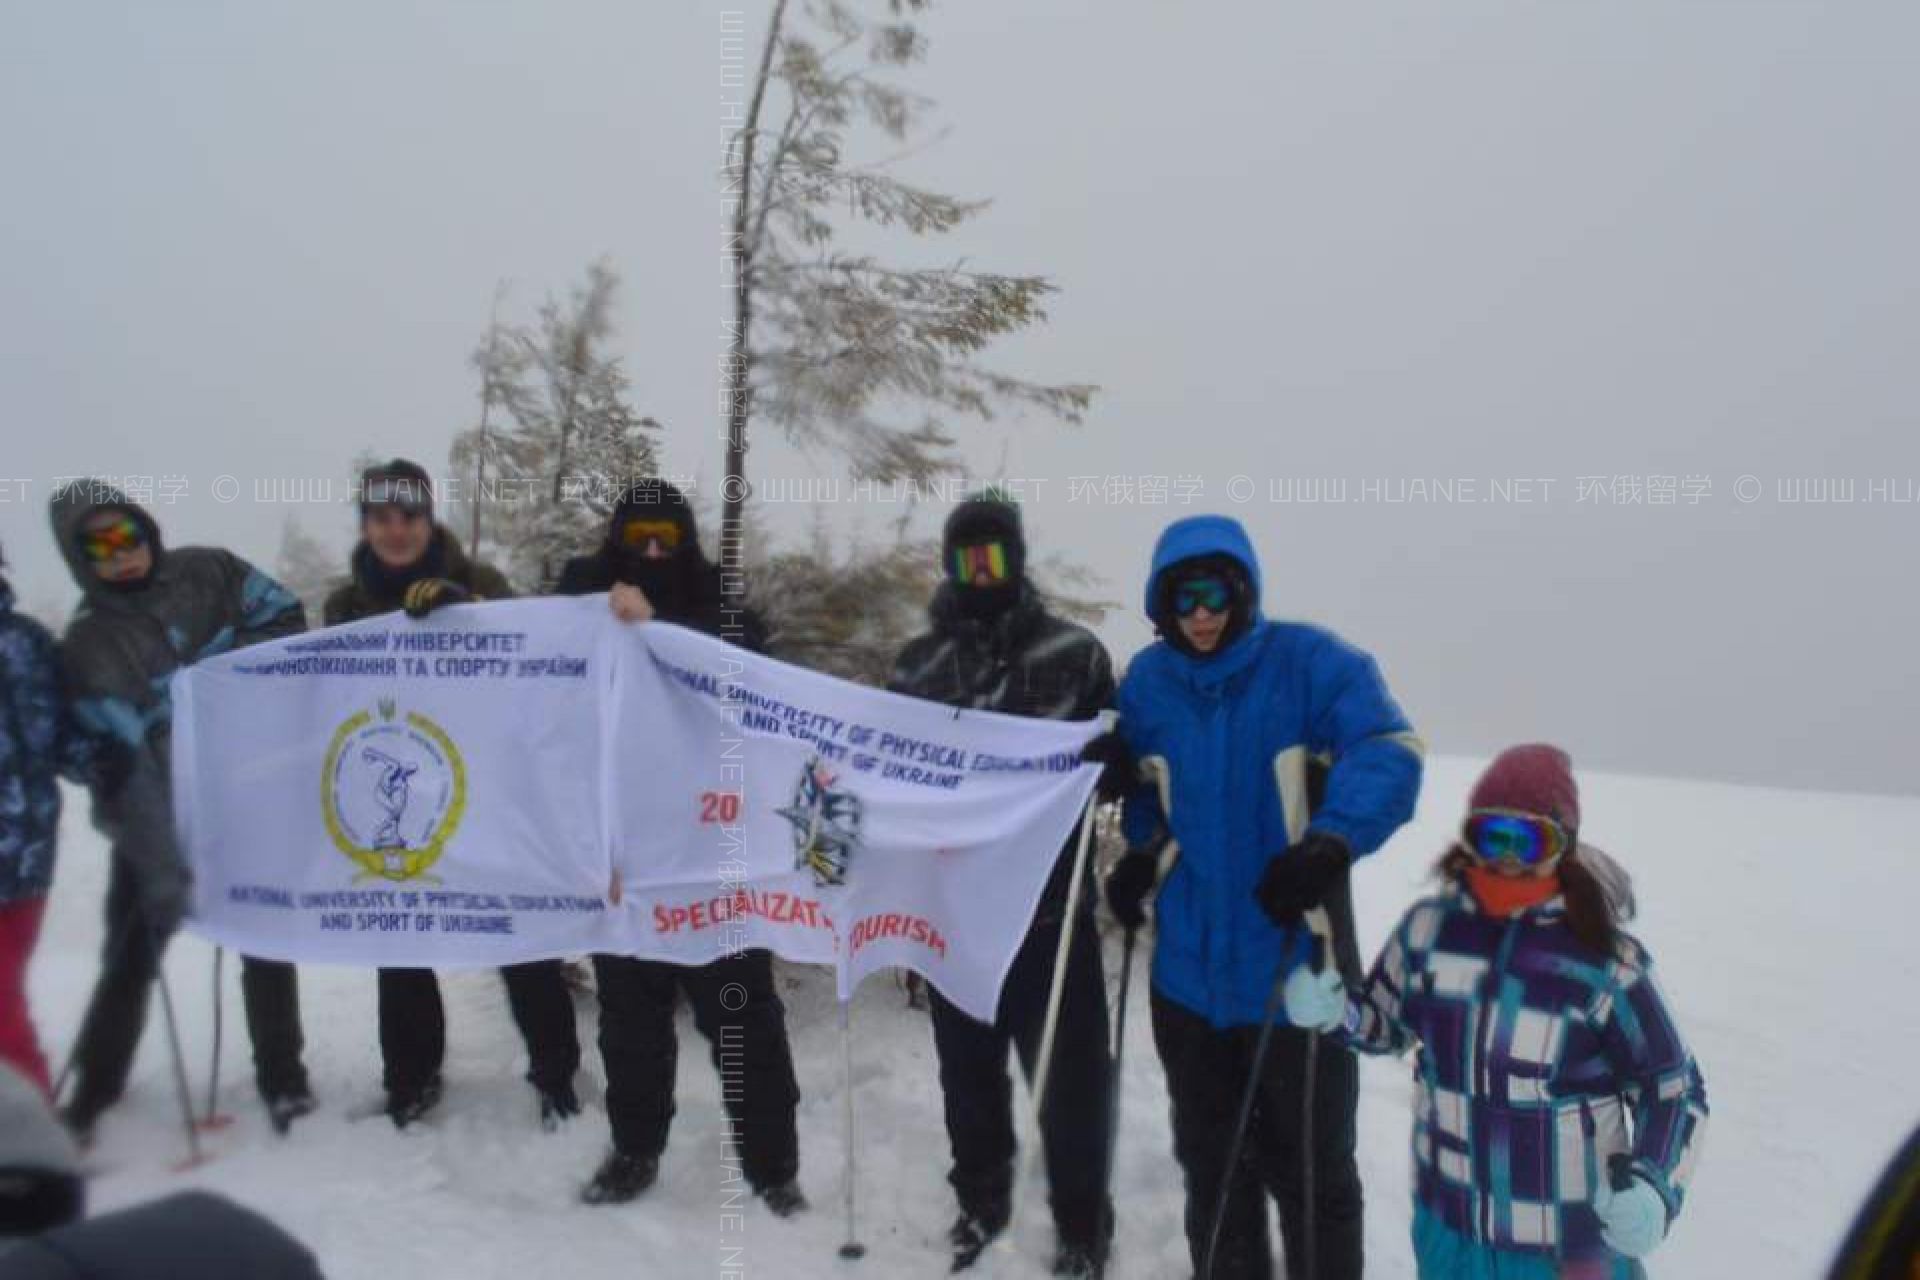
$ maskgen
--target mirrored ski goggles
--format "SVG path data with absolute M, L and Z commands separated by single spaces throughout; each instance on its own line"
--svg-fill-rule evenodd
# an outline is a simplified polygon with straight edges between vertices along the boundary
M 1200 577 L 1176 583 L 1172 598 L 1172 608 L 1177 617 L 1188 617 L 1203 607 L 1213 614 L 1227 612 L 1232 600 L 1232 587 L 1224 579 L 1216 577 Z
M 99 563 L 112 559 L 115 555 L 137 549 L 147 542 L 146 532 L 139 521 L 125 515 L 111 524 L 86 530 L 81 534 L 80 545 L 83 553 L 90 562 Z
M 995 541 L 957 546 L 952 551 L 952 572 L 955 581 L 970 585 L 981 581 L 983 577 L 987 583 L 998 584 L 1008 581 L 1011 575 L 1010 561 L 1004 543 Z
M 657 543 L 664 552 L 671 553 L 678 549 L 681 538 L 681 529 L 676 521 L 669 519 L 638 519 L 625 522 L 619 529 L 619 543 L 628 548 L 644 548 L 650 543 Z
M 364 488 L 361 500 L 363 508 L 386 506 L 399 509 L 410 515 L 424 515 L 431 509 L 431 494 L 427 485 L 416 479 L 401 477 L 390 477 L 371 481 Z
M 1462 841 L 1470 853 L 1484 863 L 1514 865 L 1527 868 L 1542 868 L 1556 863 L 1570 844 L 1568 833 L 1560 824 L 1544 816 L 1504 809 L 1478 809 L 1469 813 L 1463 826 Z

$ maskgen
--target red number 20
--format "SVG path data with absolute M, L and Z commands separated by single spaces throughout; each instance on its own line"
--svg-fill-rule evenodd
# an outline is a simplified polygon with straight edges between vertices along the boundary
M 701 822 L 707 824 L 717 823 L 730 824 L 737 822 L 740 814 L 741 800 L 739 793 L 708 791 L 701 794 Z

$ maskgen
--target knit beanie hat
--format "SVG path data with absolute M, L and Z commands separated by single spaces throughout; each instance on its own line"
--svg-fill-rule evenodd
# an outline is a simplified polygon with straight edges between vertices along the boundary
M 1559 748 L 1542 742 L 1513 746 L 1498 754 L 1473 787 L 1469 801 L 1469 809 L 1509 809 L 1552 818 L 1573 838 L 1578 832 L 1580 821 L 1579 795 L 1569 755 Z

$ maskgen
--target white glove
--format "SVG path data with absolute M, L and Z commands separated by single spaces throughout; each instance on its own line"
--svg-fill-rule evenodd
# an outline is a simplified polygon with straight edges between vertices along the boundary
M 1668 1225 L 1668 1216 L 1665 1202 L 1658 1191 L 1644 1178 L 1636 1175 L 1627 1189 L 1617 1192 L 1603 1182 L 1592 1202 L 1602 1224 L 1602 1240 L 1618 1254 L 1637 1259 L 1650 1253 L 1663 1241 Z
M 1343 982 L 1337 970 L 1314 971 L 1309 965 L 1302 964 L 1288 977 L 1284 989 L 1285 1010 L 1289 1021 L 1293 1026 L 1330 1033 L 1344 1025 L 1347 1009 L 1347 998 Z

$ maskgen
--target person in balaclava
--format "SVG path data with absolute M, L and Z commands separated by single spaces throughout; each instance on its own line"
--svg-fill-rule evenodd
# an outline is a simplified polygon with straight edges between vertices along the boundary
M 328 626 L 401 609 L 417 618 L 443 605 L 472 600 L 505 599 L 513 594 L 505 576 L 489 564 L 469 558 L 451 530 L 435 520 L 431 477 L 418 463 L 396 459 L 368 468 L 361 476 L 359 498 L 361 540 L 351 555 L 351 576 L 327 597 L 323 615 Z M 378 973 L 378 1019 L 388 1117 L 402 1129 L 430 1111 L 441 1098 L 446 1020 L 438 982 L 431 968 L 381 968 Z M 581 1058 L 574 1012 L 563 960 L 544 960 L 501 968 L 511 1011 L 529 1053 L 528 1079 L 537 1092 L 542 1126 L 550 1131 L 581 1110 L 573 1082 Z
M 189 908 L 190 872 L 175 839 L 170 787 L 171 673 L 202 658 L 305 630 L 303 607 L 284 587 L 230 551 L 200 547 L 166 548 L 152 514 L 103 481 L 78 480 L 55 491 L 49 503 L 53 535 L 82 593 L 82 602 L 66 629 L 61 652 L 77 719 L 91 731 L 117 740 L 131 756 L 123 783 L 94 789 L 94 822 L 112 842 L 103 968 L 74 1049 L 75 1087 L 62 1116 L 81 1139 L 90 1139 L 96 1120 L 123 1092 L 147 1015 L 151 988 L 164 947 Z M 258 1087 L 273 1125 L 280 1133 L 315 1106 L 304 1065 L 295 968 L 290 964 L 242 957 L 242 989 Z
M 1566 752 L 1532 742 L 1501 751 L 1474 785 L 1459 833 L 1435 866 L 1442 888 L 1407 911 L 1362 984 L 1351 987 L 1337 969 L 1296 968 L 1286 981 L 1288 1019 L 1367 1052 L 1414 1056 L 1413 1245 L 1420 1280 L 1641 1280 L 1641 1260 L 1663 1241 L 1682 1208 L 1709 1116 L 1703 1077 L 1663 999 L 1648 951 L 1623 928 L 1635 910 L 1631 882 L 1621 867 L 1582 839 L 1580 793 Z
M 775 986 L 770 952 L 752 948 L 699 967 L 609 954 L 593 957 L 600 1008 L 599 1043 L 607 1079 L 606 1100 L 614 1145 L 581 1194 L 589 1204 L 631 1201 L 655 1182 L 673 1114 L 677 1048 L 674 1015 L 676 992 L 684 993 L 719 1071 L 723 1044 L 738 1069 L 738 1087 L 722 1090 L 729 1120 L 741 1143 L 743 1172 L 755 1192 L 774 1213 L 787 1217 L 807 1206 L 797 1181 L 799 1159 L 796 1118 L 799 1094 L 781 1001 Z M 601 547 L 566 563 L 555 590 L 561 595 L 606 593 L 615 616 L 635 624 L 655 618 L 713 634 L 758 651 L 763 630 L 751 611 L 730 609 L 722 594 L 718 569 L 703 556 L 689 502 L 677 488 L 660 480 L 642 480 L 620 495 Z
M 1113 704 L 1114 683 L 1109 655 L 1091 631 L 1050 613 L 1026 573 L 1027 547 L 1019 507 L 992 492 L 957 505 L 943 528 L 942 582 L 929 605 L 930 630 L 902 649 L 888 684 L 891 690 L 953 706 L 1050 719 L 1089 719 Z M 1015 1151 L 1009 1048 L 1015 1048 L 1029 1078 L 1036 1066 L 1061 930 L 1065 924 L 1075 847 L 1072 839 L 1063 847 L 1032 850 L 1054 867 L 1033 920 L 1007 975 L 995 1020 L 982 1023 L 956 1007 L 933 985 L 929 1002 L 953 1164 L 949 1176 L 960 1212 L 949 1233 L 955 1271 L 969 1267 L 1009 1222 Z M 1105 1192 L 1109 1090 L 1108 1009 L 1090 891 L 1071 940 L 1041 1131 L 1056 1232 L 1055 1274 L 1093 1275 L 1108 1253 L 1112 1223 Z
M 1413 812 L 1422 774 L 1423 749 L 1370 657 L 1321 628 L 1262 617 L 1260 570 L 1244 528 L 1226 516 L 1196 516 L 1170 524 L 1155 545 L 1144 608 L 1160 639 L 1134 658 L 1119 689 L 1120 732 L 1147 776 L 1125 800 L 1124 829 L 1130 847 L 1109 876 L 1106 895 L 1116 919 L 1137 928 L 1162 870 L 1162 844 L 1169 835 L 1179 849 L 1158 891 L 1151 986 L 1153 1034 L 1170 1093 L 1175 1152 L 1186 1182 L 1185 1225 L 1194 1269 L 1205 1272 L 1211 1224 L 1225 1186 L 1226 1210 L 1211 1273 L 1218 1280 L 1271 1274 L 1265 1192 L 1277 1199 L 1289 1280 L 1302 1280 L 1305 1215 L 1312 1214 L 1319 1280 L 1358 1280 L 1362 1266 L 1362 1195 L 1355 1156 L 1358 1071 L 1352 1050 L 1279 1022 L 1256 1080 L 1253 1053 L 1281 978 L 1314 951 L 1305 913 L 1326 909 L 1340 965 L 1358 976 L 1347 875 L 1353 860 L 1376 850 Z M 1301 1091 L 1310 1049 L 1314 1054 L 1312 1205 L 1305 1203 Z M 1242 1099 L 1251 1087 L 1255 1099 L 1240 1164 L 1225 1169 Z M 1314 761 L 1324 761 L 1324 777 L 1315 785 Z

